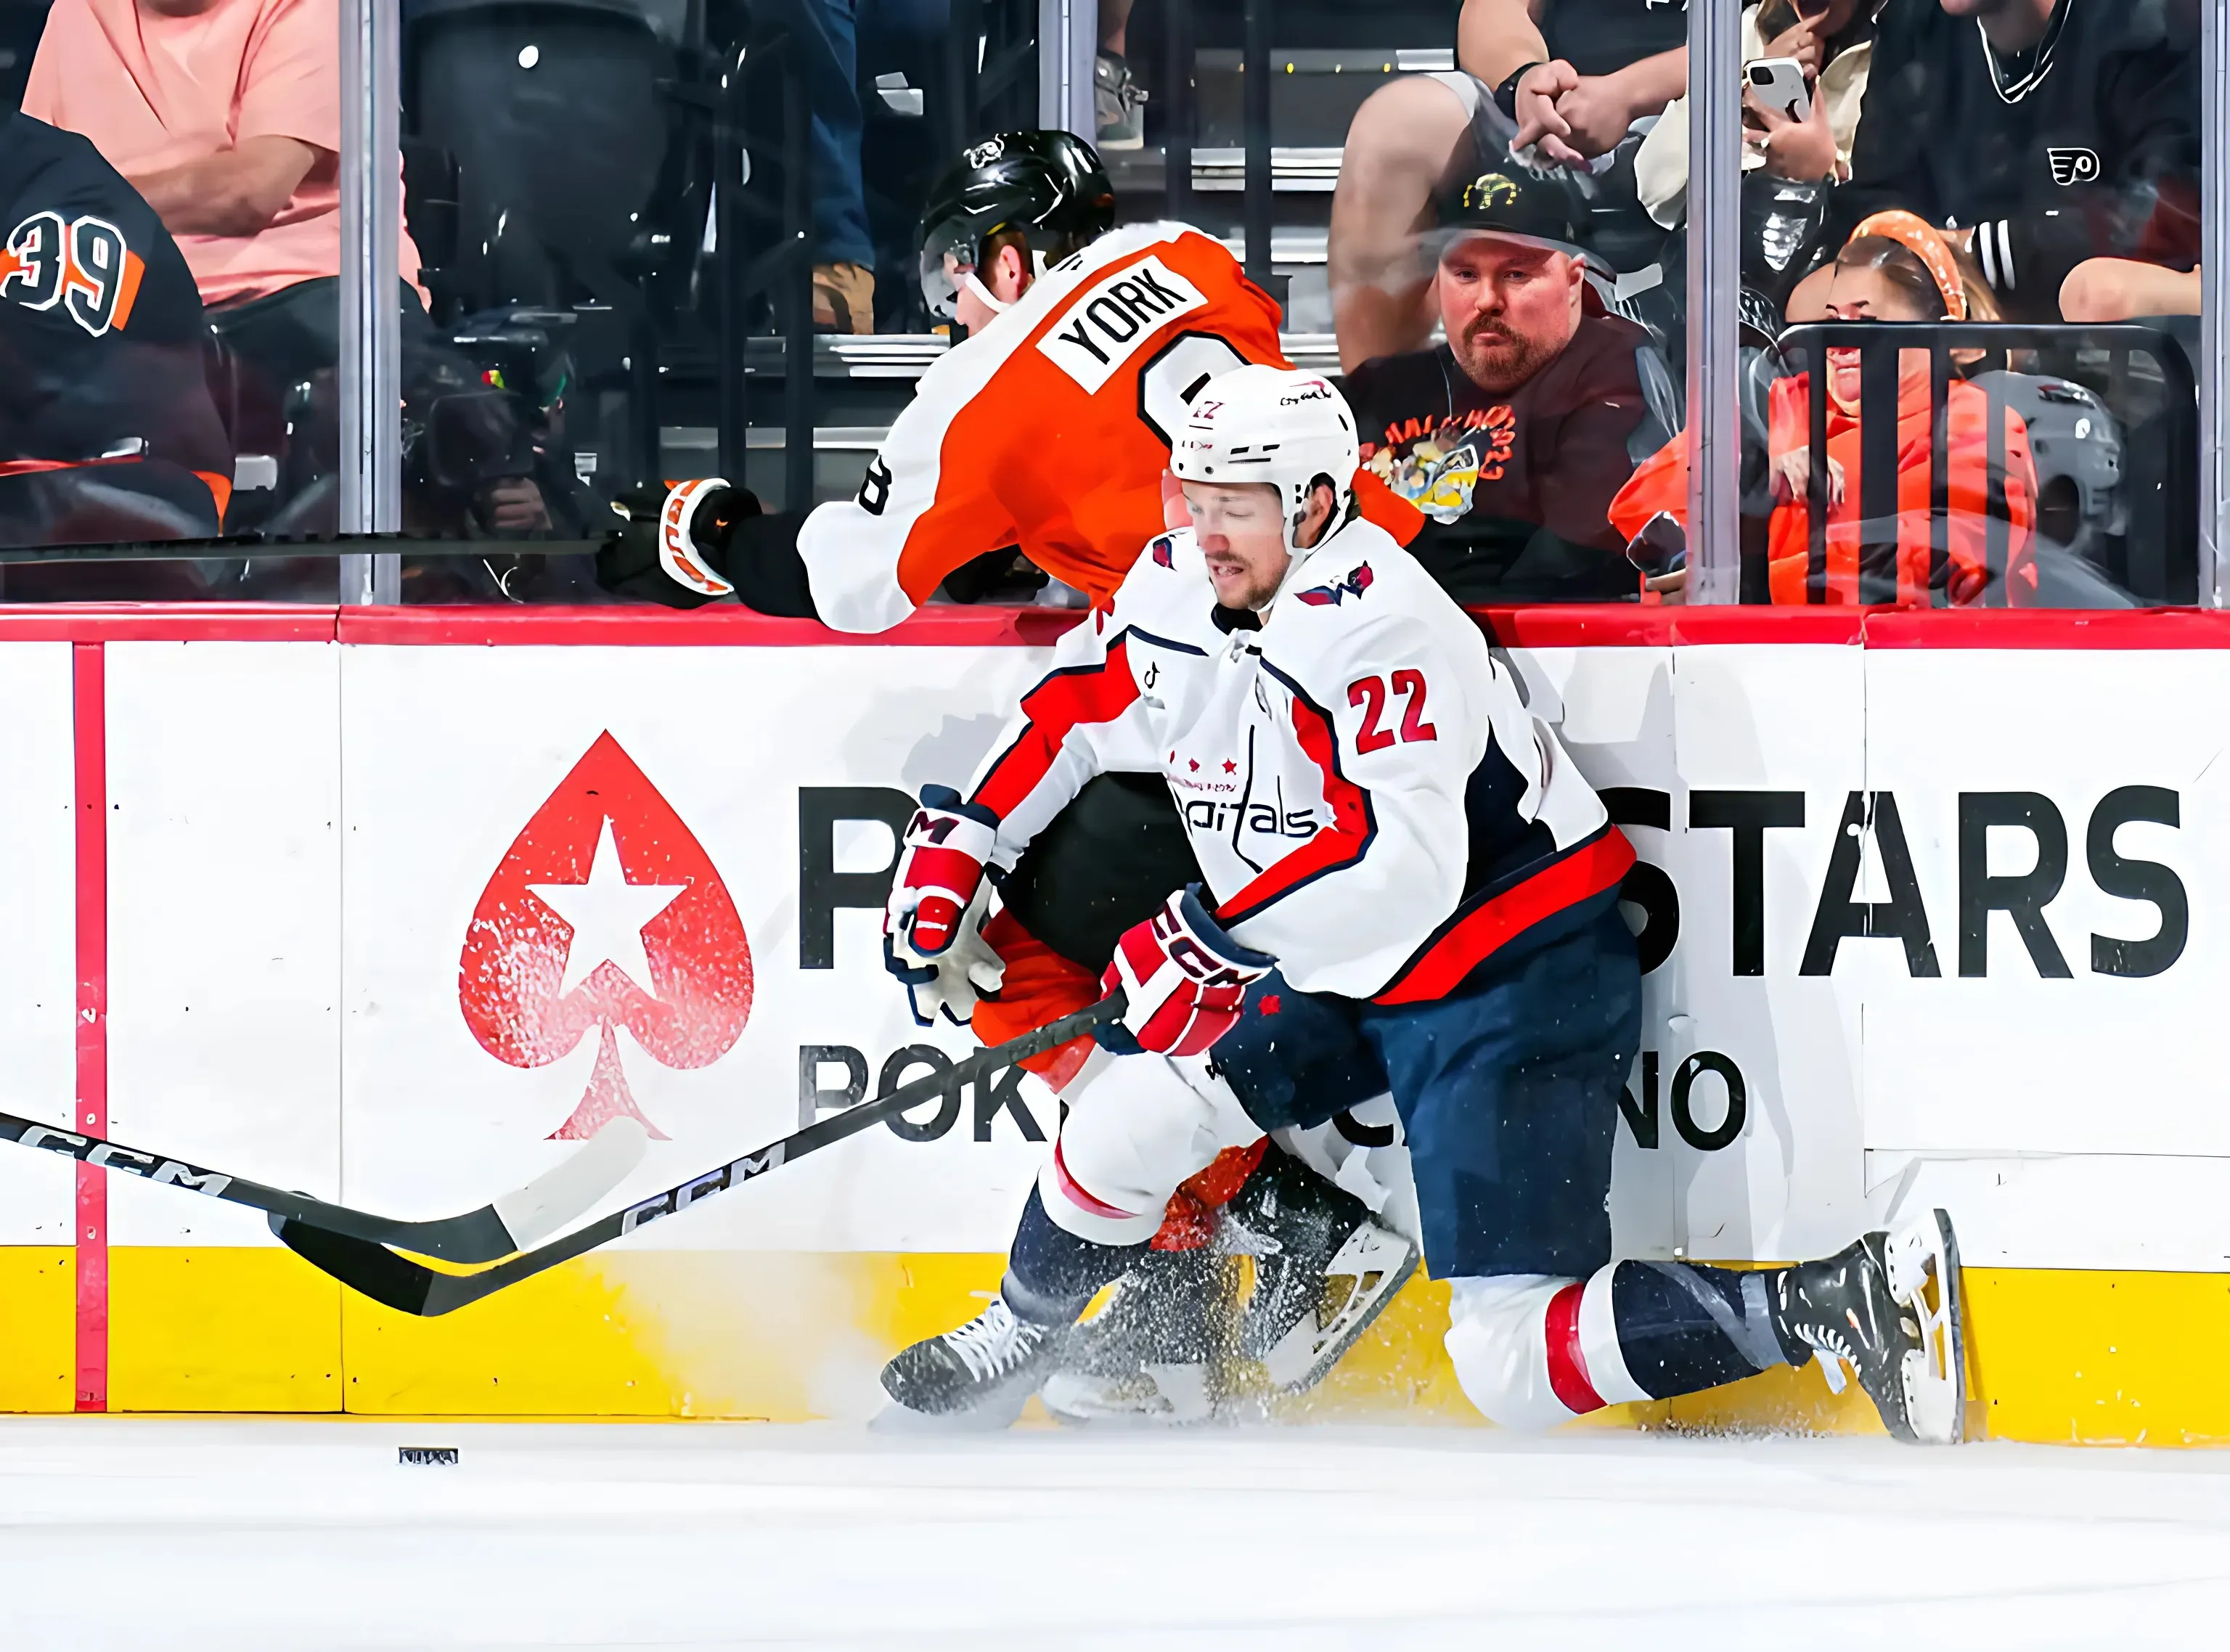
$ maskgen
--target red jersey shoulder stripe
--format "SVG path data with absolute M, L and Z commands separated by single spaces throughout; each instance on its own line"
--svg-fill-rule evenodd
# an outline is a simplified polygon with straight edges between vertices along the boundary
M 1069 732 L 1081 725 L 1112 722 L 1140 697 L 1126 655 L 1131 630 L 1126 628 L 1110 643 L 1102 662 L 1054 669 L 1021 697 L 1021 710 L 1028 721 L 996 761 L 969 800 L 988 807 L 1002 820 L 1030 795 L 1057 761 Z M 1165 646 L 1202 652 L 1157 638 L 1147 639 Z

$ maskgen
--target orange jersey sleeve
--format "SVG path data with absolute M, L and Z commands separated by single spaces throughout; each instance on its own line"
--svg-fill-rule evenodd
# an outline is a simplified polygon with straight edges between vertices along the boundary
M 1188 402 L 1213 376 L 1251 362 L 1280 365 L 1277 305 L 1251 282 L 1220 242 L 1179 224 L 1122 228 L 1047 270 L 1015 306 L 932 365 L 880 450 L 855 499 L 816 508 L 799 536 L 817 611 L 835 628 L 867 633 L 888 628 L 925 601 L 951 570 L 985 552 L 1015 544 L 1041 569 L 1102 601 L 1110 599 L 1146 541 L 1163 530 L 1159 483 Z

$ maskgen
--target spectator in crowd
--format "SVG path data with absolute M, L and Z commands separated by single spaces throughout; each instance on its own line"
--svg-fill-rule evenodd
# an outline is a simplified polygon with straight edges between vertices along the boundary
M 2109 324 L 2139 318 L 2199 316 L 2201 306 L 2201 272 L 2198 267 L 2182 271 L 2135 260 L 2104 257 L 2087 260 L 2075 267 L 2059 289 L 2061 317 L 2070 323 Z
M 1348 374 L 1345 392 L 1357 414 L 1365 466 L 1423 511 L 1428 522 L 1409 548 L 1437 581 L 1461 602 L 1606 600 L 1632 594 L 1635 578 L 1607 511 L 1640 458 L 1656 450 L 1679 421 L 1670 378 L 1643 328 L 1602 311 L 1587 280 L 1587 266 L 1563 190 L 1513 165 L 1469 179 L 1441 208 L 1437 290 L 1447 342 L 1434 349 L 1375 359 Z
M 1739 30 L 1744 65 L 1768 58 L 1792 59 L 1802 65 L 1810 97 L 1809 118 L 1801 121 L 1767 104 L 1754 89 L 1745 87 L 1743 168 L 1800 182 L 1832 183 L 1847 179 L 1872 56 L 1875 19 L 1889 0 L 1768 0 L 1745 7 Z M 1657 222 L 1671 229 L 1685 217 L 1688 164 L 1688 116 L 1685 93 L 1668 106 L 1640 145 L 1634 161 L 1640 197 Z
M 863 8 L 872 33 L 875 25 L 873 0 L 864 9 L 858 0 L 807 0 L 807 10 L 819 25 L 823 39 L 806 41 L 807 51 L 824 50 L 832 56 L 835 73 L 817 74 L 800 70 L 809 90 L 814 254 L 811 320 L 816 331 L 858 335 L 874 332 L 874 252 L 862 177 L 864 108 L 859 88 L 859 41 Z
M 203 376 L 202 306 L 180 250 L 145 202 L 82 138 L 18 113 L 0 115 L 0 544 L 59 544 L 216 537 L 232 485 L 233 454 Z M 43 568 L 15 570 L 10 595 L 119 595 L 112 573 Z M 131 595 L 189 595 L 190 590 L 153 591 L 143 577 L 132 585 Z M 190 566 L 179 564 L 159 577 L 190 576 Z
M 1685 9 L 1654 0 L 1464 0 L 1459 15 L 1455 72 L 1403 77 L 1372 93 L 1351 124 L 1333 199 L 1327 272 L 1343 366 L 1418 347 L 1431 331 L 1433 263 L 1419 253 L 1436 194 L 1505 163 L 1513 146 L 1540 164 L 1582 168 L 1625 139 L 1636 119 L 1659 113 L 1685 86 Z
M 1773 603 L 1930 605 L 1937 591 L 1952 606 L 1977 602 L 1990 587 L 1993 532 L 2003 537 L 1996 556 L 2009 603 L 2035 601 L 2037 479 L 2023 420 L 2010 407 L 2002 409 L 2004 465 L 1994 471 L 1989 460 L 1989 397 L 1982 388 L 1956 379 L 1949 386 L 1947 553 L 1942 568 L 1934 563 L 1932 446 L 1936 420 L 1926 351 L 1901 351 L 1897 387 L 1898 464 L 1894 569 L 1867 565 L 1866 543 L 1883 536 L 1863 518 L 1861 352 L 1834 348 L 1827 352 L 1825 556 L 1814 560 L 1811 541 L 1810 374 L 1802 372 L 1770 386 L 1767 449 L 1772 505 L 1767 532 L 1767 583 Z M 1826 318 L 1840 321 L 1998 320 L 1990 289 L 1937 231 L 1911 213 L 1892 210 L 1861 222 L 1830 267 Z M 1610 508 L 1616 531 L 1631 542 L 1662 516 L 1685 526 L 1689 468 L 1685 435 L 1674 440 L 1638 469 Z M 1660 591 L 1685 588 L 1685 571 L 1652 582 Z
M 1143 106 L 1147 96 L 1134 77 L 1127 59 L 1127 27 L 1134 0 L 1101 0 L 1099 11 L 1099 41 L 1096 56 L 1094 85 L 1096 146 L 1103 151 L 1137 151 L 1144 147 Z
M 332 382 L 339 355 L 341 274 L 339 20 L 338 0 L 55 0 L 29 80 L 26 111 L 84 136 L 128 179 L 171 231 L 193 273 L 209 325 L 246 375 L 275 395 L 306 382 L 313 388 L 288 439 L 310 456 L 297 474 L 328 472 L 338 460 L 338 398 Z M 398 286 L 405 400 L 415 406 L 458 370 L 454 353 L 435 334 L 416 280 L 420 254 L 399 223 Z M 473 503 L 480 516 L 506 529 L 547 527 L 546 507 L 532 484 L 505 477 Z M 338 492 L 329 483 L 305 489 L 286 531 L 329 531 L 338 525 Z
M 340 259 L 338 16 L 338 0 L 55 0 L 27 87 L 24 112 L 85 136 L 131 181 L 177 240 L 214 321 L 249 358 L 268 360 L 279 382 L 302 377 L 337 358 Z M 399 275 L 415 280 L 418 254 L 403 231 Z
M 2100 258 L 2188 273 L 2198 254 L 2200 157 L 2197 0 L 1900 0 L 1883 15 L 1848 183 L 1831 196 L 1825 246 L 1838 247 L 1858 222 L 1885 208 L 1904 207 L 1945 231 L 1956 247 L 1971 252 L 2009 319 L 2059 320 L 2064 287 L 2095 313 L 2106 308 L 2114 272 L 2082 269 Z M 1819 317 L 1834 271 L 1827 267 L 1807 278 L 1788 305 L 1791 320 Z

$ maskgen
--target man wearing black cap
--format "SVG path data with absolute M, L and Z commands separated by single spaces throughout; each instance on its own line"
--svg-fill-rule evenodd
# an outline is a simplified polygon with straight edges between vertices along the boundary
M 1410 550 L 1457 600 L 1470 603 L 1612 600 L 1634 593 L 1637 580 L 1606 511 L 1637 463 L 1680 425 L 1676 390 L 1645 329 L 1605 312 L 1592 287 L 1564 191 L 1511 163 L 1466 180 L 1441 203 L 1437 294 L 1447 340 L 1436 348 L 1367 361 L 1347 376 L 1347 394 L 1357 415 L 1365 463 L 1429 518 Z

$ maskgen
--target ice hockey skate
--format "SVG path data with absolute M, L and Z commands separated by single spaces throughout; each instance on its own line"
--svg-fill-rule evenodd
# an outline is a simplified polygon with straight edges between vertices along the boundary
M 1219 1357 L 1228 1359 L 1235 1304 L 1230 1282 L 1236 1264 L 1215 1245 L 1180 1251 L 1150 1251 L 1114 1287 L 1102 1311 L 1078 1325 L 1060 1367 L 1047 1379 L 1040 1398 L 1056 1419 L 1067 1424 L 1191 1424 L 1210 1419 L 1223 1382 Z
M 1246 1308 L 1239 1340 L 1239 1357 L 1260 1362 L 1269 1385 L 1287 1393 L 1300 1393 L 1319 1383 L 1415 1272 L 1421 1253 L 1411 1241 L 1376 1223 L 1363 1201 L 1307 1171 L 1299 1161 L 1273 1147 L 1257 1173 L 1226 1212 L 1255 1253 L 1256 1284 Z
M 1071 1334 L 1067 1327 L 1046 1327 L 1016 1317 L 1001 1295 L 983 1313 L 957 1329 L 917 1342 L 897 1355 L 884 1368 L 880 1382 L 891 1398 L 906 1411 L 925 1416 L 951 1416 L 983 1412 L 1008 1405 L 1018 1411 L 1060 1357 Z
M 1824 1370 L 1832 1392 L 1841 1392 L 1847 1366 L 1875 1405 L 1888 1431 L 1898 1439 L 1918 1443 L 1955 1443 L 1965 1437 L 1963 1339 L 1956 1241 L 1950 1217 L 1938 1208 L 1897 1231 L 1872 1231 L 1833 1257 L 1795 1265 L 1777 1276 L 1773 1309 L 1775 1327 L 1795 1362 L 1808 1347 Z

